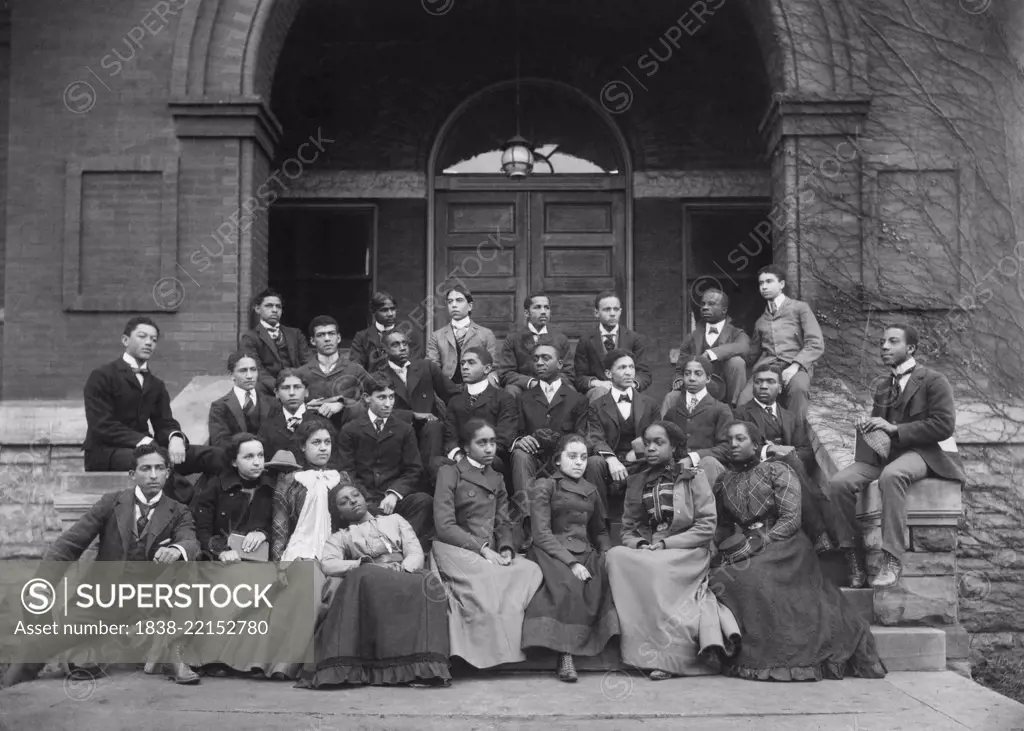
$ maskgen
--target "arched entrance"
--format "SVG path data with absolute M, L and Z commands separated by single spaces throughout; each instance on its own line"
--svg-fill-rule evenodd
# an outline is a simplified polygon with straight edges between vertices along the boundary
M 428 260 L 433 262 L 427 289 L 439 296 L 434 320 L 445 321 L 442 294 L 461 281 L 475 293 L 474 318 L 501 336 L 521 322 L 522 302 L 529 293 L 544 291 L 551 299 L 554 322 L 573 336 L 593 319 L 593 294 L 607 288 L 620 293 L 631 317 L 632 286 L 631 165 L 628 149 L 620 132 L 601 107 L 572 86 L 550 80 L 530 79 L 496 84 L 469 97 L 447 118 L 434 142 L 428 162 Z M 521 131 L 540 154 L 529 177 L 513 179 L 500 173 L 502 143 Z

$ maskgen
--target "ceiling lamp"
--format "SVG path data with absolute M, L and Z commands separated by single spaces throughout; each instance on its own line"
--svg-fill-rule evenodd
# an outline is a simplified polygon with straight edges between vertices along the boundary
M 502 146 L 501 169 L 509 178 L 520 178 L 527 177 L 534 169 L 534 153 L 531 145 L 518 133 Z

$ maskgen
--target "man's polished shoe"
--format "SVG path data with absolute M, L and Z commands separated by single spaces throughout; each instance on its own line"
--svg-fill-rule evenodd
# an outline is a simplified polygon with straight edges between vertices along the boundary
M 902 570 L 902 566 L 899 560 L 890 554 L 885 553 L 885 563 L 879 572 L 871 582 L 872 588 L 890 588 L 896 585 L 899 581 Z
M 866 574 L 855 549 L 847 549 L 845 552 L 849 575 L 849 582 L 850 588 L 863 588 L 866 582 Z

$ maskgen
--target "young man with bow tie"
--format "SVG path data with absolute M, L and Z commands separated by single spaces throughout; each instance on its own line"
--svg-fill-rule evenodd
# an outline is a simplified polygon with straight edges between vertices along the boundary
M 245 432 L 257 435 L 263 424 L 272 413 L 280 409 L 278 402 L 272 397 L 256 393 L 259 374 L 256 357 L 249 352 L 237 351 L 229 356 L 227 364 L 233 383 L 231 391 L 212 402 L 208 418 L 209 445 L 223 449 L 227 448 L 232 436 Z
M 189 508 L 163 495 L 163 488 L 170 472 L 170 457 L 164 448 L 151 441 L 132 449 L 128 475 L 134 483 L 131 487 L 104 495 L 71 527 L 62 533 L 44 554 L 40 569 L 51 586 L 57 585 L 71 562 L 76 562 L 91 544 L 98 539 L 96 562 L 146 562 L 167 563 L 196 560 L 200 549 Z M 6 687 L 34 679 L 43 668 L 46 660 L 74 647 L 81 637 L 55 634 L 42 638 L 38 645 L 31 644 L 24 648 L 24 658 L 35 662 L 14 662 L 8 667 L 0 686 Z M 170 642 L 175 661 L 171 663 L 175 681 L 180 684 L 194 685 L 201 679 L 184 660 L 182 646 L 167 638 Z M 100 614 L 92 619 L 109 623 L 132 623 L 141 617 L 119 613 L 118 608 L 94 609 Z M 163 618 L 152 610 L 144 610 L 147 614 L 141 619 L 154 620 Z M 82 616 L 75 620 L 87 624 L 89 618 Z
M 716 399 L 731 406 L 736 404 L 746 382 L 746 361 L 750 346 L 749 338 L 743 330 L 732 325 L 728 318 L 729 299 L 721 290 L 709 289 L 702 293 L 699 324 L 682 343 L 672 388 L 663 401 L 661 414 L 665 415 L 677 406 L 684 390 L 682 369 L 688 357 L 703 356 L 710 361 L 712 370 L 708 390 Z
M 511 454 L 513 494 L 510 509 L 513 520 L 526 541 L 524 522 L 530 515 L 529 496 L 534 480 L 549 462 L 560 439 L 564 434 L 581 431 L 586 422 L 588 400 L 571 387 L 562 376 L 563 360 L 566 356 L 565 352 L 550 335 L 541 335 L 533 349 L 533 383 L 518 399 L 519 420 L 518 432 L 521 436 L 513 442 Z
M 605 375 L 611 386 L 608 392 L 589 404 L 587 416 L 586 437 L 591 456 L 587 459 L 586 479 L 596 485 L 607 515 L 609 485 L 624 485 L 632 467 L 646 466 L 644 462 L 638 461 L 639 443 L 647 427 L 658 418 L 658 407 L 654 399 L 636 390 L 636 369 L 633 354 L 621 349 L 614 349 L 604 356 Z
M 782 368 L 783 388 L 781 398 L 783 405 L 799 419 L 806 419 L 810 384 L 814 363 L 824 354 L 824 340 L 820 326 L 808 303 L 787 297 L 783 292 L 786 285 L 785 274 L 781 267 L 769 264 L 758 271 L 759 292 L 767 304 L 765 311 L 756 322 L 748 358 L 756 359 L 754 368 L 767 364 L 776 364 Z M 736 403 L 744 404 L 752 397 L 753 383 L 748 383 Z
M 457 384 L 463 383 L 461 365 L 462 355 L 472 348 L 482 347 L 488 351 L 493 362 L 497 355 L 497 345 L 493 331 L 474 322 L 470 318 L 473 308 L 474 297 L 463 285 L 457 285 L 446 293 L 446 302 L 450 320 L 448 324 L 434 332 L 429 339 L 426 350 L 426 357 L 440 368 L 445 377 Z M 493 376 L 493 383 L 497 386 L 497 376 Z
M 651 371 L 647 363 L 647 337 L 623 327 L 620 323 L 622 311 L 621 301 L 615 292 L 603 291 L 595 297 L 595 316 L 598 320 L 598 327 L 580 339 L 576 347 L 574 363 L 577 391 L 585 393 L 590 401 L 594 401 L 609 391 L 613 387 L 605 374 L 603 359 L 607 353 L 617 349 L 632 353 L 635 361 L 635 389 L 643 391 L 650 386 L 652 379 Z
M 350 362 L 357 364 L 369 373 L 373 373 L 386 365 L 387 359 L 387 350 L 384 340 L 386 334 L 395 330 L 398 312 L 397 299 L 387 292 L 379 291 L 373 294 L 370 301 L 370 307 L 373 317 L 373 325 L 356 333 L 350 347 L 349 358 Z M 415 358 L 421 357 L 420 339 L 415 335 L 413 329 L 406 325 L 398 329 L 409 337 L 411 355 Z
M 550 298 L 544 293 L 534 293 L 524 299 L 524 313 L 527 323 L 526 329 L 511 332 L 505 340 L 498 358 L 497 370 L 500 383 L 510 395 L 517 399 L 525 391 L 537 385 L 540 380 L 535 373 L 533 351 L 542 336 L 548 335 L 564 360 L 561 369 L 561 374 L 566 380 L 567 388 L 574 389 L 575 375 L 572 361 L 567 358 L 571 346 L 566 335 L 548 326 L 551 312 Z
M 123 355 L 113 362 L 96 368 L 89 376 L 84 389 L 84 403 L 88 427 L 84 446 L 86 471 L 127 471 L 134 466 L 134 451 L 137 446 L 154 442 L 167 449 L 173 470 L 182 476 L 197 473 L 214 474 L 222 468 L 223 451 L 212 447 L 191 445 L 172 413 L 169 394 L 163 381 L 150 372 L 149 362 L 156 349 L 159 337 L 159 328 L 151 318 L 139 315 L 128 320 L 122 335 Z
M 395 409 L 411 415 L 421 457 L 432 479 L 435 475 L 434 468 L 441 453 L 444 434 L 443 424 L 439 417 L 443 415 L 447 402 L 460 391 L 450 378 L 444 376 L 437 365 L 426 359 L 410 360 L 410 338 L 400 331 L 392 330 L 384 335 L 384 344 L 388 355 L 387 366 L 378 372 L 389 379 L 395 392 Z
M 283 310 L 283 299 L 279 293 L 269 288 L 259 293 L 254 299 L 253 310 L 259 320 L 257 326 L 242 335 L 239 345 L 239 349 L 256 355 L 260 367 L 259 386 L 261 391 L 268 396 L 273 396 L 273 386 L 275 378 L 283 368 L 298 368 L 304 365 L 313 357 L 314 353 L 302 331 L 297 328 L 282 326 L 281 321 Z
M 813 541 L 816 552 L 821 553 L 835 548 L 833 537 L 837 542 L 841 536 L 852 535 L 853 528 L 838 509 L 833 509 L 818 481 L 821 476 L 808 435 L 809 429 L 805 422 L 797 418 L 777 402 L 782 386 L 781 370 L 776 364 L 762 366 L 753 373 L 754 398 L 733 410 L 734 418 L 756 424 L 766 442 L 760 456 L 762 460 L 776 459 L 785 462 L 799 478 L 801 489 L 801 520 L 803 532 Z
M 882 506 L 881 530 L 884 565 L 871 584 L 876 588 L 892 587 L 899 581 L 905 551 L 906 511 L 906 489 L 913 483 L 929 476 L 964 482 L 966 478 L 954 438 L 956 413 L 952 386 L 942 374 L 915 361 L 919 335 L 911 325 L 897 324 L 885 328 L 881 343 L 881 360 L 891 371 L 879 384 L 874 394 L 871 416 L 858 419 L 855 462 L 834 475 L 827 488 L 828 496 L 840 505 L 850 524 L 856 526 L 856 495 L 877 478 L 881 494 Z M 854 536 L 843 536 L 840 545 L 851 556 L 851 586 L 863 585 L 864 575 Z M 868 446 L 884 434 L 888 449 Z

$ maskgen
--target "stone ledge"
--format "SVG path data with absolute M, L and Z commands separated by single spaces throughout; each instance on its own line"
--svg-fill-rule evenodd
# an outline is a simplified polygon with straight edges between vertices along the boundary
M 959 482 L 936 478 L 926 478 L 910 485 L 907 490 L 907 509 L 908 513 L 907 526 L 958 526 L 962 513 L 961 486 Z M 858 517 L 865 523 L 873 523 L 881 520 L 881 496 L 877 481 L 870 484 L 859 496 L 857 509 Z

